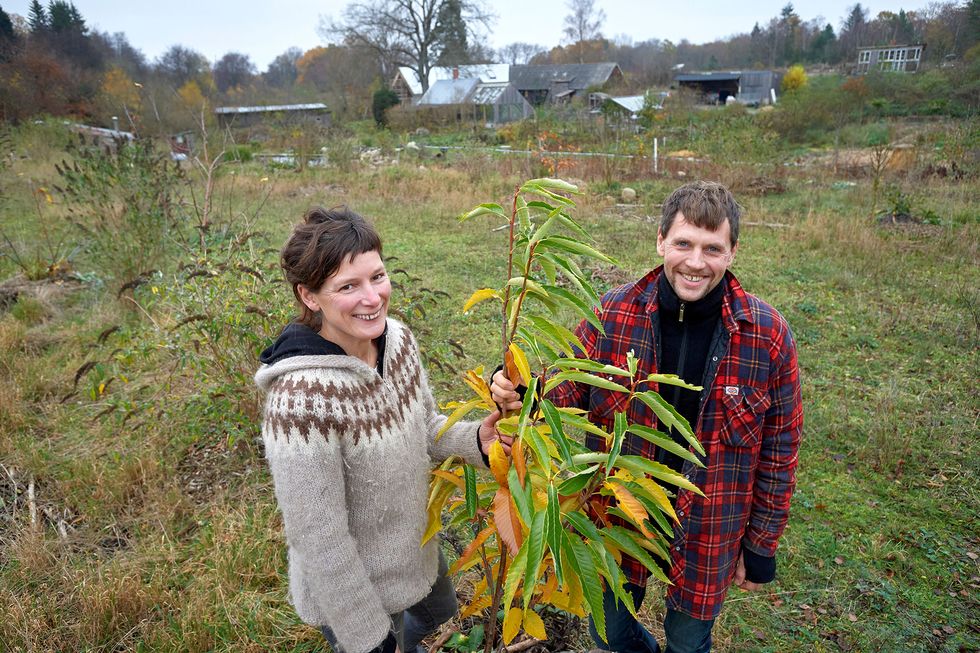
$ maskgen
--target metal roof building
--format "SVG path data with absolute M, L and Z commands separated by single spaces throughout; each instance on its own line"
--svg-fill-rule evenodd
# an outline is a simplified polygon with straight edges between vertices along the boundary
M 454 107 L 456 111 L 456 120 L 477 120 L 491 124 L 501 124 L 523 119 L 533 114 L 533 108 L 511 83 L 503 82 L 485 83 L 479 79 L 464 79 L 440 80 L 434 83 L 418 101 L 416 105 L 419 109 L 441 107 Z
M 759 106 L 774 103 L 782 80 L 782 74 L 768 70 L 752 70 L 746 71 L 707 72 L 678 74 L 674 79 L 679 87 L 695 90 L 700 93 L 704 101 L 714 104 L 725 104 L 729 97 L 742 104 Z
M 510 67 L 510 82 L 533 104 L 540 104 L 549 101 L 555 102 L 566 101 L 576 94 L 591 88 L 598 89 L 622 80 L 623 74 L 617 63 L 609 62 L 604 63 L 582 64 L 514 65 Z

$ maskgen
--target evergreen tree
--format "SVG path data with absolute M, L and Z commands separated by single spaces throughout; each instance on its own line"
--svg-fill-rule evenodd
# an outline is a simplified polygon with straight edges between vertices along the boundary
M 72 31 L 82 34 L 86 33 L 86 28 L 84 20 L 73 3 L 65 0 L 51 0 L 48 6 L 47 12 L 48 18 L 48 25 L 53 32 L 58 33 Z
M 32 34 L 39 34 L 45 31 L 49 25 L 47 13 L 43 6 L 38 0 L 32 0 L 28 12 L 28 24 Z
M 437 29 L 439 33 L 438 41 L 441 51 L 437 60 L 437 66 L 453 66 L 471 63 L 471 59 L 467 39 L 467 27 L 462 15 L 462 4 L 460 0 L 446 0 L 440 8 Z

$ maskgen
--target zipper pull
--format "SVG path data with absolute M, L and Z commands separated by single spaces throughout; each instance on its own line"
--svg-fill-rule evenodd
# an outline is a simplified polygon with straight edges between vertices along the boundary
M 680 305 L 679 312 L 678 321 L 683 323 L 684 319 L 684 313 L 686 304 L 682 302 Z

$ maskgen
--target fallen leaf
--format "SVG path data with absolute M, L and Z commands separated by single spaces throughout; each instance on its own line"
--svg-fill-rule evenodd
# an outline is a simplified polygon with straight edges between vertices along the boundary
M 955 629 L 952 627 L 948 625 L 943 625 L 942 630 L 946 633 L 951 635 L 955 633 Z
M 828 612 L 826 609 L 821 607 L 822 608 L 817 608 L 817 612 L 822 615 L 826 615 Z
M 966 554 L 969 558 L 973 560 L 977 560 L 980 556 L 976 553 L 969 550 Z
M 852 613 L 849 613 L 848 616 L 849 621 L 853 623 L 858 621 L 858 619 L 856 615 Z
M 839 565 L 843 565 L 845 561 L 842 557 L 838 556 L 834 558 L 834 560 L 835 564 Z

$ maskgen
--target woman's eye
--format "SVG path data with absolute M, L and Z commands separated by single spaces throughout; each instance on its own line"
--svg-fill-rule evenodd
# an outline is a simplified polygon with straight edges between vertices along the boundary
M 383 280 L 386 276 L 386 273 L 382 272 L 375 275 L 373 278 L 374 281 L 379 281 Z

